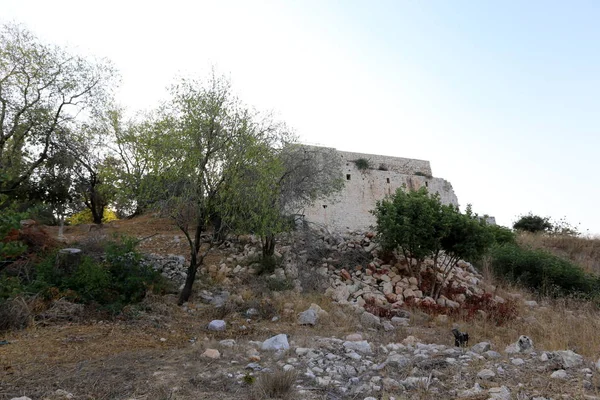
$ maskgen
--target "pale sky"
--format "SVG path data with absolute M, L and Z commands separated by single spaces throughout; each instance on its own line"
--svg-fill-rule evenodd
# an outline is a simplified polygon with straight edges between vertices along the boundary
M 303 142 L 331 146 L 342 150 L 430 160 L 434 175 L 451 181 L 462 207 L 470 202 L 477 213 L 494 215 L 500 224 L 509 226 L 521 215 L 529 212 L 558 219 L 564 216 L 584 232 L 600 234 L 600 180 L 597 175 L 600 170 L 600 9 L 599 1 L 451 1 L 441 0 L 349 1 L 308 0 L 286 1 L 130 1 L 0 0 L 0 22 L 14 21 L 23 24 L 43 41 L 63 46 L 84 55 L 109 58 L 121 74 L 122 81 L 116 99 L 131 112 L 155 107 L 165 96 L 165 88 L 179 76 L 206 77 L 212 67 L 231 79 L 234 90 L 245 102 L 261 110 L 272 110 L 298 133 Z

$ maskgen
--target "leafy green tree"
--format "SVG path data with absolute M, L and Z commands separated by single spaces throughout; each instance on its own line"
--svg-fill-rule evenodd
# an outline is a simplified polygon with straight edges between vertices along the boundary
M 261 147 L 261 143 L 270 143 L 271 126 L 262 126 L 261 121 L 256 119 L 256 114 L 247 109 L 232 95 L 229 83 L 223 79 L 213 76 L 205 85 L 195 81 L 183 80 L 171 88 L 171 99 L 161 110 L 152 130 L 154 137 L 150 142 L 152 155 L 148 174 L 154 178 L 147 191 L 164 214 L 172 218 L 187 240 L 190 247 L 190 263 L 185 284 L 178 301 L 181 304 L 189 299 L 198 268 L 217 241 L 219 235 L 210 233 L 211 220 L 217 215 L 224 221 L 232 220 L 239 202 L 233 201 L 231 194 L 237 191 L 231 186 L 243 183 L 237 176 L 255 163 L 252 150 Z M 243 182 L 245 186 L 254 182 Z
M 425 259 L 429 258 L 433 259 L 433 269 L 436 277 L 431 288 L 430 296 L 437 300 L 446 281 L 460 260 L 476 260 L 482 257 L 492 244 L 494 237 L 484 220 L 477 217 L 469 206 L 463 215 L 454 205 L 442 205 L 438 194 L 432 195 L 424 188 L 414 191 L 406 191 L 406 188 L 400 188 L 392 197 L 377 202 L 374 212 L 377 223 L 378 238 L 385 250 L 398 250 L 406 261 L 410 274 L 421 282 L 421 267 Z
M 104 216 L 104 211 L 115 198 L 117 191 L 115 180 L 120 168 L 120 162 L 105 144 L 113 138 L 110 124 L 106 119 L 106 114 L 98 114 L 87 123 L 78 125 L 76 130 L 70 133 L 65 141 L 64 147 L 74 160 L 72 171 L 74 176 L 73 197 L 91 211 L 94 224 L 101 224 Z
M 550 221 L 548 217 L 543 217 L 536 215 L 530 214 L 522 216 L 513 224 L 513 228 L 516 230 L 531 232 L 531 233 L 546 232 L 552 230 L 553 226 Z
M 443 225 L 445 225 L 441 239 L 441 247 L 443 251 L 443 258 L 439 264 L 439 269 L 441 272 L 441 280 L 438 285 L 435 281 L 430 295 L 435 299 L 439 298 L 441 290 L 451 273 L 455 268 L 460 260 L 466 260 L 475 261 L 480 260 L 494 243 L 494 234 L 485 221 L 473 213 L 470 204 L 467 208 L 464 214 L 460 213 L 457 207 L 450 205 L 442 206 L 443 214 Z M 437 254 L 435 260 L 437 265 Z
M 335 150 L 318 148 L 297 144 L 285 129 L 275 130 L 274 140 L 278 143 L 264 143 L 262 149 L 255 149 L 252 158 L 256 162 L 251 168 L 247 168 L 236 176 L 242 181 L 252 182 L 252 185 L 234 185 L 236 198 L 240 201 L 237 229 L 246 232 L 252 232 L 260 236 L 262 240 L 263 259 L 274 255 L 276 235 L 293 229 L 295 215 L 301 214 L 303 208 L 313 203 L 318 199 L 330 196 L 341 190 L 344 184 L 341 168 L 341 159 L 335 155 Z
M 422 188 L 416 191 L 408 191 L 404 187 L 397 190 L 395 194 L 390 198 L 378 201 L 373 212 L 376 218 L 378 237 L 385 251 L 398 250 L 406 261 L 410 275 L 421 280 L 420 270 L 423 262 L 426 258 L 439 254 L 442 248 L 442 240 L 447 234 L 448 225 L 444 220 L 443 210 L 438 194 L 430 195 L 426 189 Z
M 81 57 L 69 54 L 60 48 L 40 43 L 32 34 L 19 25 L 9 24 L 0 27 L 0 194 L 9 195 L 3 197 L 4 201 L 10 200 L 15 191 L 47 160 L 52 146 L 59 138 L 60 133 L 71 126 L 81 111 L 96 103 L 104 100 L 114 72 L 106 62 L 91 62 Z

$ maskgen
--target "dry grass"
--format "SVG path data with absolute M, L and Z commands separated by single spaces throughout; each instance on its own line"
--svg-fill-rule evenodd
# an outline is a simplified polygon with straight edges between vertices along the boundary
M 30 308 L 26 300 L 20 296 L 0 304 L 0 332 L 16 329 L 20 329 L 25 327 L 29 324 L 31 315 Z
M 565 235 L 554 235 L 534 234 L 525 232 L 518 235 L 518 243 L 523 246 L 535 249 L 543 249 L 548 251 L 557 256 L 564 258 L 581 266 L 588 273 L 600 274 L 600 238 L 595 238 L 577 237 Z
M 273 373 L 265 373 L 260 375 L 252 387 L 252 398 L 256 400 L 273 399 L 289 399 L 294 398 L 294 384 L 297 378 L 297 372 L 292 370 L 288 371 L 277 371 Z

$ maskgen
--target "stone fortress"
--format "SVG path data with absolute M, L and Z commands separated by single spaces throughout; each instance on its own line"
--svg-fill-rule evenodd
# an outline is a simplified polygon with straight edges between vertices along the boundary
M 430 193 L 439 193 L 442 203 L 458 205 L 458 200 L 450 183 L 442 178 L 433 177 L 429 161 L 341 151 L 336 150 L 335 154 L 341 158 L 343 175 L 345 185 L 341 192 L 330 198 L 318 201 L 304 210 L 304 217 L 306 221 L 324 226 L 329 230 L 341 232 L 348 230 L 355 230 L 362 231 L 370 229 L 375 223 L 375 218 L 369 211 L 375 207 L 376 201 L 394 193 L 397 189 L 405 185 L 407 189 L 416 190 L 422 187 L 426 187 Z

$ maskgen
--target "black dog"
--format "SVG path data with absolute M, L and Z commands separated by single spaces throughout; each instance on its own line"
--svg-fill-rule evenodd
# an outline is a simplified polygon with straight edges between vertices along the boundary
M 458 347 L 464 347 L 468 346 L 469 337 L 468 333 L 464 332 L 461 332 L 457 329 L 455 328 L 451 330 L 455 338 L 455 346 Z

